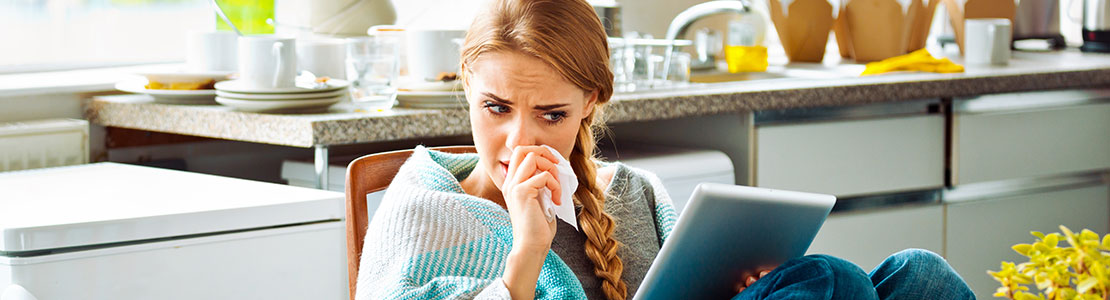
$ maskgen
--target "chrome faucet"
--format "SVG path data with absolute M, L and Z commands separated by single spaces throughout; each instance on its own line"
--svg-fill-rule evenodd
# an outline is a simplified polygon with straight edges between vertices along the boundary
M 750 6 L 746 0 L 715 0 L 695 5 L 679 13 L 671 22 L 667 31 L 666 38 L 668 44 L 664 59 L 663 71 L 664 77 L 669 76 L 669 71 L 675 46 L 673 41 L 683 34 L 684 35 L 689 28 L 691 24 L 700 19 L 708 16 L 731 12 L 739 14 L 746 14 L 751 11 Z

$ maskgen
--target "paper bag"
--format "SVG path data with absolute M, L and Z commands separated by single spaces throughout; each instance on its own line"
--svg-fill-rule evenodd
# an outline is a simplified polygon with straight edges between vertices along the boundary
M 842 57 L 854 59 L 859 62 L 875 61 L 912 52 L 925 47 L 933 16 L 937 6 L 942 0 L 847 0 L 841 7 L 841 11 L 833 26 L 840 52 Z
M 922 9 L 913 15 L 911 30 L 906 51 L 908 53 L 925 48 L 935 12 L 941 0 L 922 0 L 921 2 L 915 1 Z
M 847 23 L 847 20 L 849 12 L 845 10 L 843 4 L 840 4 L 840 12 L 835 21 L 833 27 L 835 37 L 841 57 L 846 58 L 854 57 L 851 41 L 851 33 Z
M 769 0 L 770 15 L 785 51 L 790 60 L 796 62 L 822 62 L 830 30 L 833 24 L 833 6 L 826 0 L 800 0 L 786 1 L 787 7 L 782 6 L 784 1 L 776 0 Z

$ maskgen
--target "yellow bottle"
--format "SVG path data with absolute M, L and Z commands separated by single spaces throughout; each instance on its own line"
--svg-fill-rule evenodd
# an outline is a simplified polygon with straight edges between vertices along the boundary
M 766 71 L 768 64 L 767 48 L 763 46 L 749 46 L 727 45 L 725 48 L 725 54 L 729 73 L 748 72 L 762 72 Z

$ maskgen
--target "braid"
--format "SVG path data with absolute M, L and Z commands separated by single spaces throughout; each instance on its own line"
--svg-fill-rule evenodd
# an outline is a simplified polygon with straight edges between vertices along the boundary
M 583 119 L 574 147 L 569 160 L 579 180 L 579 185 L 574 195 L 579 201 L 583 207 L 578 219 L 583 232 L 587 236 L 587 241 L 584 245 L 586 255 L 594 264 L 594 272 L 602 281 L 602 290 L 608 300 L 624 300 L 627 295 L 627 285 L 620 279 L 623 272 L 623 263 L 617 252 L 620 243 L 613 238 L 615 223 L 611 215 L 604 211 L 605 202 L 604 193 L 598 186 L 596 182 L 596 167 L 593 161 L 595 144 L 592 124 L 593 118 L 601 107 L 595 106 L 595 112 L 588 117 Z
M 605 193 L 597 186 L 596 177 L 594 127 L 600 128 L 600 111 L 613 94 L 613 75 L 609 67 L 609 49 L 604 27 L 589 3 L 584 0 L 492 0 L 487 13 L 477 16 L 467 33 L 460 57 L 460 72 L 464 85 L 468 84 L 471 67 L 483 53 L 499 51 L 519 51 L 545 61 L 567 81 L 587 92 L 596 92 L 596 102 L 590 115 L 583 119 L 569 161 L 579 181 L 579 186 L 573 197 L 584 207 L 578 217 L 581 229 L 586 236 L 585 253 L 595 266 L 594 272 L 602 281 L 602 289 L 608 300 L 624 300 L 627 296 L 627 286 L 621 279 L 624 262 L 616 255 L 620 243 L 613 238 L 615 219 L 604 211 Z

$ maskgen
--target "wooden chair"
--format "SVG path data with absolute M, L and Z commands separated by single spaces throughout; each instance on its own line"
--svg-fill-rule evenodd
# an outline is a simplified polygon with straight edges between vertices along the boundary
M 412 150 L 398 150 L 367 155 L 356 159 L 350 163 L 347 169 L 346 183 L 346 232 L 349 291 L 350 299 L 354 299 L 361 253 L 368 224 L 367 200 L 365 195 L 386 189 L 393 179 L 400 167 L 412 155 Z M 446 146 L 429 148 L 438 151 L 452 153 L 475 153 L 476 149 L 472 146 Z

